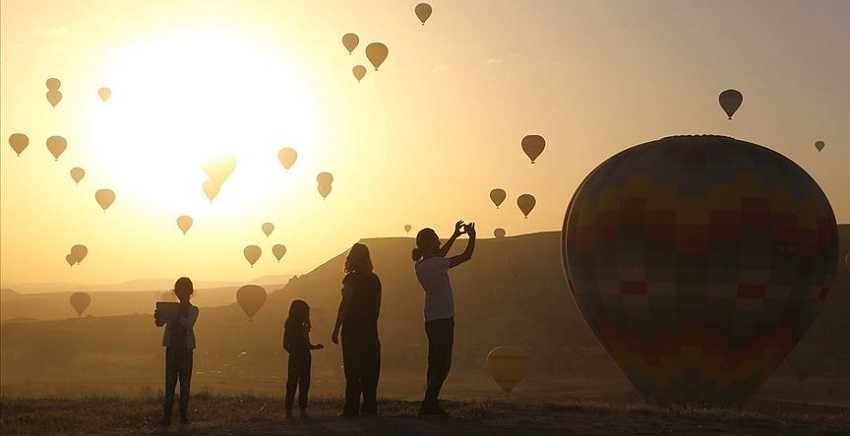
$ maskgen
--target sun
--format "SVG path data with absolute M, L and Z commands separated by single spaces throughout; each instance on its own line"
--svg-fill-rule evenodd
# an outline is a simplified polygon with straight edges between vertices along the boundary
M 176 32 L 138 45 L 117 49 L 104 76 L 113 92 L 109 101 L 99 107 L 89 126 L 92 140 L 93 158 L 99 162 L 107 179 L 123 194 L 144 206 L 171 212 L 192 212 L 210 206 L 201 186 L 206 177 L 201 167 L 207 161 L 227 156 L 236 157 L 236 170 L 215 200 L 226 205 L 222 210 L 235 210 L 256 207 L 268 201 L 267 182 L 280 176 L 282 169 L 276 159 L 277 151 L 283 146 L 294 146 L 305 156 L 318 137 L 318 117 L 310 87 L 285 53 L 239 34 L 216 30 Z

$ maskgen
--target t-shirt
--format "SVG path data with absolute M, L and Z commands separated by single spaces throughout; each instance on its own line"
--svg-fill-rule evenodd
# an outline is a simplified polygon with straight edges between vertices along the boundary
M 444 257 L 437 256 L 425 259 L 416 263 L 415 268 L 416 274 L 419 281 L 425 292 L 425 302 L 424 313 L 426 321 L 452 318 L 454 314 L 453 293 L 448 274 L 449 266 L 449 260 Z

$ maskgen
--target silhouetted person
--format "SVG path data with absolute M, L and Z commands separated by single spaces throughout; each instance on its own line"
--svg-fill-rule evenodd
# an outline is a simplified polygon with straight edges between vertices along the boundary
M 309 337 L 309 332 L 311 327 L 310 318 L 310 308 L 305 301 L 298 299 L 292 302 L 289 310 L 289 314 L 284 326 L 283 347 L 289 354 L 285 399 L 285 410 L 287 418 L 291 418 L 296 389 L 299 395 L 298 399 L 301 417 L 307 417 L 307 406 L 311 375 L 311 350 L 319 350 L 323 348 L 323 344 L 311 345 Z
M 176 385 L 180 381 L 180 407 L 181 423 L 188 423 L 188 407 L 190 395 L 190 385 L 193 363 L 193 351 L 195 347 L 195 337 L 193 329 L 199 315 L 199 309 L 190 303 L 190 298 L 193 293 L 193 282 L 187 277 L 181 277 L 175 283 L 173 291 L 179 300 L 177 315 L 174 319 L 164 320 L 158 310 L 154 313 L 155 323 L 158 327 L 165 325 L 163 337 L 163 344 L 166 348 L 165 357 L 165 386 L 162 425 L 170 425 Z
M 474 222 L 464 225 L 462 220 L 455 224 L 455 232 L 441 248 L 439 237 L 433 229 L 425 228 L 418 232 L 416 240 L 417 247 L 412 252 L 417 277 L 425 292 L 425 328 L 428 339 L 428 362 L 426 390 L 420 414 L 425 415 L 445 415 L 446 413 L 439 405 L 438 397 L 442 386 L 448 375 L 451 366 L 454 324 L 454 312 L 453 293 L 448 274 L 448 270 L 471 259 L 474 250 L 476 233 Z M 463 233 L 467 233 L 469 237 L 468 245 L 462 254 L 449 258 L 445 257 L 456 239 Z
M 377 275 L 373 273 L 373 267 L 367 245 L 357 243 L 352 246 L 345 263 L 345 276 L 343 280 L 342 297 L 332 337 L 333 343 L 339 343 L 339 332 L 342 327 L 342 341 L 346 388 L 343 416 L 377 415 L 376 395 L 380 369 L 380 345 L 377 325 L 381 302 L 381 283 Z

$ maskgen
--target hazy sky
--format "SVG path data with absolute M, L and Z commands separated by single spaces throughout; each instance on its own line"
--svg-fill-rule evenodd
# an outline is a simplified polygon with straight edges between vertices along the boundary
M 771 147 L 804 167 L 825 190 L 841 223 L 850 217 L 850 136 L 849 1 L 432 1 L 434 14 L 423 28 L 412 11 L 416 1 L 231 1 L 63 1 L 3 0 L 0 4 L 0 263 L 3 281 L 106 283 L 145 277 L 189 275 L 200 280 L 244 280 L 264 274 L 304 273 L 362 237 L 404 236 L 403 225 L 433 226 L 445 236 L 456 218 L 476 220 L 483 236 L 502 226 L 510 234 L 559 229 L 570 195 L 586 174 L 606 158 L 628 146 L 674 134 L 715 133 L 729 135 Z M 227 153 L 236 154 L 237 169 L 211 205 L 203 194 L 201 161 Z M 746 99 L 732 122 L 725 119 L 716 95 L 727 87 L 741 89 Z M 533 166 L 522 153 L 519 140 L 532 132 L 547 138 L 547 149 Z M 389 46 L 389 57 L 376 73 L 366 59 L 362 48 L 376 40 Z M 59 77 L 64 98 L 54 110 L 46 101 L 45 79 Z M 64 135 L 70 145 L 57 163 L 45 148 L 46 137 Z M 334 173 L 333 192 L 325 201 L 317 194 L 315 177 L 320 170 Z M 283 145 L 297 148 L 300 160 L 287 173 L 275 156 Z M 69 268 L 64 260 L 70 246 L 85 243 L 90 252 L 81 265 Z M 539 203 L 527 220 L 514 205 L 517 195 L 534 193 Z M 18 158 L 5 140 L 16 131 L 29 135 L 30 147 Z M 105 214 L 94 201 L 95 190 L 114 188 L 118 199 Z M 259 244 L 265 253 L 253 269 L 241 256 L 246 244 Z M 509 199 L 496 211 L 487 197 L 492 187 L 506 188 Z M 350 31 L 362 39 L 354 55 L 348 55 L 339 38 Z M 174 221 L 182 213 L 194 216 L 194 226 L 185 237 Z M 270 252 L 276 242 L 289 247 L 284 261 L 276 264 Z M 76 165 L 87 169 L 86 178 L 76 186 L 67 172 Z M 112 87 L 113 97 L 104 105 L 96 95 L 100 86 Z M 350 73 L 356 63 L 369 67 L 361 84 Z M 267 220 L 277 225 L 269 239 L 259 229 Z M 824 140 L 827 148 L 819 154 L 812 143 Z

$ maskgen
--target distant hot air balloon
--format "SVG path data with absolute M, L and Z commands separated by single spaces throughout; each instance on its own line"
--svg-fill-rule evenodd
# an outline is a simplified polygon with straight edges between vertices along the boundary
M 505 229 L 501 228 L 497 228 L 495 229 L 494 230 L 494 236 L 497 238 L 503 238 L 506 236 L 506 232 Z
M 86 246 L 81 244 L 76 244 L 71 247 L 70 253 L 74 260 L 77 265 L 84 260 L 87 255 L 88 251 Z
M 89 294 L 84 292 L 75 292 L 69 297 L 70 304 L 78 314 L 80 317 L 84 311 L 88 308 L 91 302 L 91 298 Z
M 824 141 L 816 141 L 814 145 L 819 152 L 822 151 L 825 146 L 825 145 Z
M 535 164 L 535 159 L 541 155 L 544 150 L 546 144 L 545 140 L 542 136 L 538 135 L 527 135 L 521 140 L 521 145 L 524 152 L 529 158 L 532 164 Z
M 205 194 L 210 202 L 217 196 L 220 191 L 221 186 L 218 183 L 211 179 L 208 179 L 203 182 L 202 187 Z
M 498 188 L 490 190 L 490 198 L 494 205 L 498 208 L 503 203 L 507 196 L 506 190 Z
M 297 159 L 297 152 L 294 148 L 286 147 L 279 150 L 278 154 L 278 158 L 282 166 L 287 170 L 291 168 Z
M 333 179 L 333 175 L 328 172 L 320 172 L 317 177 L 318 187 L 318 191 L 323 198 L 326 198 L 330 194 L 332 187 Z
M 418 18 L 424 27 L 425 23 L 432 14 L 432 7 L 427 3 L 420 3 L 415 6 L 415 13 Z
M 822 309 L 836 275 L 838 232 L 830 202 L 815 181 L 797 164 L 769 148 L 727 137 L 702 135 L 669 137 L 631 147 L 606 160 L 590 173 L 575 192 L 566 213 L 562 233 L 562 258 L 568 285 L 581 312 L 604 347 L 644 397 L 659 403 L 740 404 L 753 394 L 795 346 Z
M 377 71 L 379 67 L 386 59 L 388 55 L 388 50 L 387 46 L 382 43 L 378 42 L 374 42 L 369 44 L 366 48 L 366 53 L 367 57 Z
M 85 170 L 79 167 L 75 167 L 70 170 L 70 175 L 74 182 L 77 184 L 84 178 L 85 174 Z
M 249 263 L 252 267 L 257 262 L 261 255 L 262 251 L 260 247 L 256 245 L 249 245 L 244 248 L 243 253 L 244 257 Z
M 342 41 L 343 45 L 350 55 L 359 43 L 359 38 L 357 34 L 352 33 L 348 33 L 342 36 Z
M 249 318 L 251 321 L 255 315 L 263 305 L 267 297 L 266 289 L 256 285 L 247 285 L 237 289 L 237 302 Z
M 46 94 L 47 99 L 50 104 L 55 108 L 62 99 L 62 94 L 59 90 L 61 83 L 59 79 L 53 78 L 49 78 L 46 82 L 46 86 L 48 90 Z
M 58 162 L 58 159 L 67 147 L 67 142 L 64 137 L 60 136 L 52 136 L 47 139 L 46 145 L 49 151 L 54 157 Z
M 110 189 L 101 189 L 95 192 L 95 198 L 97 202 L 102 208 L 105 212 L 111 205 L 114 201 L 116 196 L 114 192 Z
M 73 267 L 76 263 L 76 261 L 73 255 L 69 253 L 69 254 L 66 255 L 65 259 L 69 266 Z
M 360 82 L 365 75 L 367 71 L 366 67 L 362 65 L 354 65 L 356 66 L 352 67 L 352 72 L 355 78 Z
M 530 194 L 521 194 L 517 199 L 517 204 L 519 208 L 523 214 L 526 219 L 530 213 L 534 209 L 536 202 L 536 200 L 534 196 Z
M 282 244 L 276 244 L 272 247 L 272 251 L 274 255 L 278 262 L 283 258 L 287 251 L 286 247 Z
M 209 179 L 213 181 L 220 186 L 226 182 L 235 169 L 236 163 L 236 158 L 232 155 L 228 155 L 222 157 L 209 160 L 202 165 L 202 168 L 207 175 Z
M 183 233 L 185 235 L 192 226 L 193 224 L 193 220 L 191 216 L 185 215 L 177 217 L 176 222 L 178 226 Z
M 26 148 L 29 144 L 29 139 L 26 134 L 18 133 L 14 133 L 9 137 L 8 142 L 11 147 L 15 152 L 18 157 Z
M 526 352 L 519 348 L 503 346 L 499 346 L 490 351 L 487 357 L 486 365 L 489 375 L 504 392 L 509 393 L 520 383 L 526 378 L 528 371 L 528 356 Z
M 274 227 L 273 223 L 268 222 L 264 223 L 263 223 L 261 227 L 264 234 L 268 237 L 273 232 L 275 227 Z
M 734 114 L 742 104 L 743 96 L 739 91 L 733 89 L 729 89 L 720 93 L 719 98 L 719 103 L 720 105 L 727 115 L 729 120 L 731 120 Z
M 412 228 L 413 227 L 409 224 L 405 224 L 407 225 L 404 225 L 404 229 L 406 233 L 409 233 Z
M 98 94 L 100 98 L 103 102 L 107 102 L 111 96 L 112 92 L 110 88 L 108 87 L 102 87 L 98 89 Z

